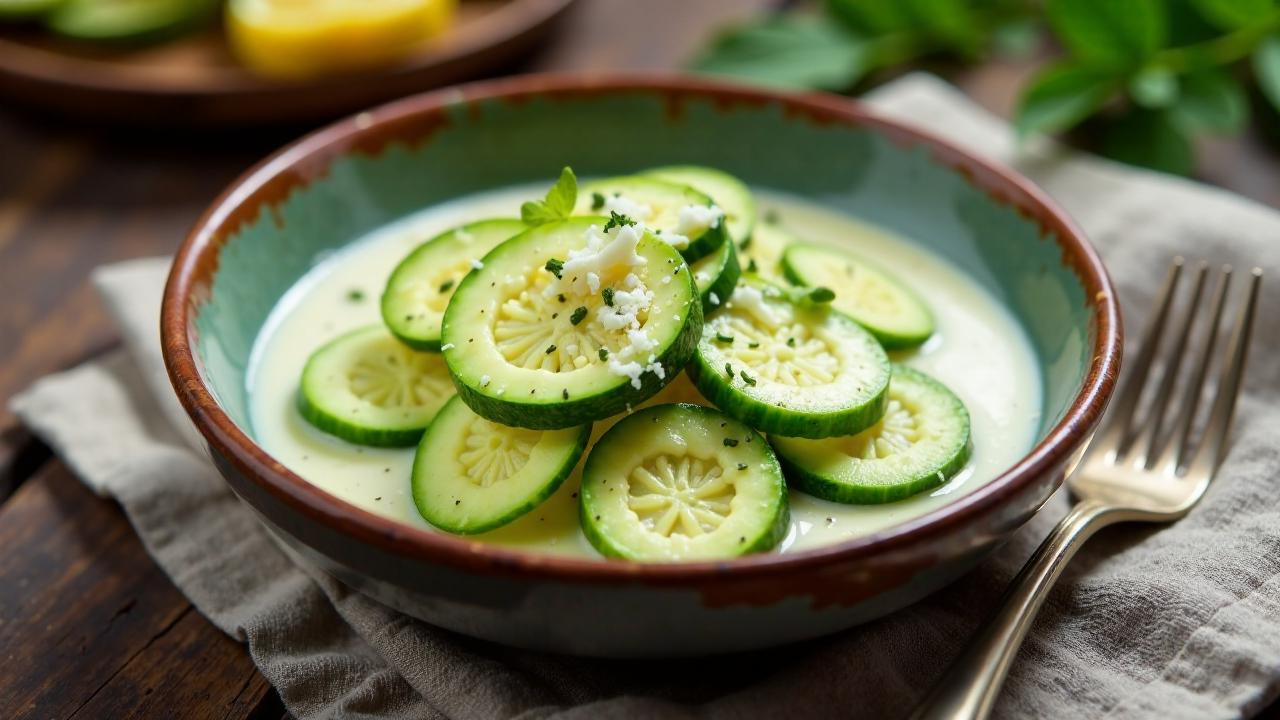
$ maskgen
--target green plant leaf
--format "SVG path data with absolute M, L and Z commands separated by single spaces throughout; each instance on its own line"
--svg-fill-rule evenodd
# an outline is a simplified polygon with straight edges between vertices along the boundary
M 1280 34 L 1273 34 L 1262 41 L 1254 51 L 1252 58 L 1254 76 L 1261 91 L 1275 109 L 1280 110 Z
M 1204 69 L 1183 77 L 1177 103 L 1172 107 L 1176 121 L 1191 130 L 1227 134 L 1233 134 L 1241 131 L 1247 118 L 1247 99 L 1245 90 L 1239 81 L 1226 71 L 1211 69 Z
M 1134 76 L 1129 83 L 1129 94 L 1137 104 L 1149 108 L 1160 108 L 1169 107 L 1177 101 L 1179 93 L 1179 86 L 1177 77 L 1171 72 L 1164 68 L 1158 67 L 1148 67 Z
M 562 170 L 557 182 L 550 188 L 543 201 L 527 201 L 521 205 L 521 219 L 526 225 L 535 226 L 564 219 L 570 216 L 576 203 L 577 193 L 577 184 L 576 177 L 571 168 L 566 166 Z
M 915 19 L 905 3 L 900 0 L 828 0 L 826 6 L 828 13 L 843 22 L 846 26 L 860 34 L 871 35 L 882 35 L 911 28 L 915 23 Z
M 829 18 L 785 15 L 773 16 L 728 30 L 720 35 L 690 64 L 690 69 L 702 73 L 732 77 L 775 87 L 841 90 L 851 88 L 869 67 L 868 41 L 849 33 Z
M 1194 155 L 1189 137 L 1174 119 L 1172 113 L 1164 110 L 1148 110 L 1138 108 L 1120 117 L 1106 126 L 1102 144 L 1103 153 L 1112 158 L 1126 163 L 1180 175 L 1189 175 L 1194 167 Z
M 1016 59 L 1024 59 L 1033 56 L 1041 45 L 1043 38 L 1040 24 L 1032 19 L 1023 18 L 1004 23 L 998 26 L 993 33 L 992 40 L 997 54 L 1007 58 Z
M 1267 17 L 1274 9 L 1273 0 L 1192 0 L 1192 3 L 1203 17 L 1222 28 L 1233 29 L 1250 26 Z
M 1141 65 L 1165 43 L 1168 30 L 1164 6 L 1160 0 L 1048 0 L 1047 9 L 1051 23 L 1060 40 L 1078 60 L 1091 64 L 1121 67 L 1135 67 Z
M 976 56 L 984 38 L 984 32 L 973 10 L 973 3 L 966 0 L 908 0 L 906 4 L 918 25 L 924 29 L 930 37 L 969 56 Z
M 1034 132 L 1058 132 L 1072 127 L 1101 107 L 1114 93 L 1119 83 L 1118 77 L 1113 73 L 1085 66 L 1069 64 L 1048 67 L 1036 75 L 1021 96 L 1016 116 L 1016 128 L 1020 138 Z

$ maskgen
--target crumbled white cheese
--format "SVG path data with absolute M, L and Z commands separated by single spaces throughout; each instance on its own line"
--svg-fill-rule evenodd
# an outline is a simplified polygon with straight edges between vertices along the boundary
M 579 354 L 579 345 L 572 343 L 567 345 L 565 349 L 571 356 L 575 356 Z
M 599 275 L 595 272 L 586 272 L 586 280 L 588 287 L 593 294 L 599 291 L 600 287 L 600 282 Z
M 481 376 L 479 383 L 481 387 L 486 387 L 490 384 L 491 380 L 489 375 L 486 374 Z
M 709 206 L 689 204 L 681 208 L 678 213 L 675 232 L 684 235 L 699 234 L 718 224 L 724 215 L 723 210 L 714 204 Z
M 500 396 L 504 394 L 505 394 L 505 388 L 500 388 L 495 391 L 496 395 Z
M 616 227 L 604 232 L 599 226 L 591 225 L 586 232 L 586 247 L 570 250 L 561 270 L 562 282 L 572 294 L 580 296 L 593 295 L 598 291 L 601 278 L 617 274 L 618 270 L 645 264 L 645 259 L 636 253 L 636 246 L 645 233 L 642 225 Z M 595 275 L 596 287 L 592 289 L 590 275 Z
M 478 259 L 473 258 L 470 262 L 471 268 L 478 270 L 483 268 L 485 264 Z
M 621 195 L 613 195 L 606 198 L 603 210 L 605 214 L 616 212 L 640 223 L 648 221 L 652 214 L 652 209 L 649 205 L 631 200 Z
M 662 283 L 665 285 L 670 283 L 671 281 L 671 276 L 663 276 Z
M 446 351 L 451 349 L 455 347 L 456 346 L 452 343 L 445 343 L 445 344 L 441 346 L 441 352 Z
M 718 294 L 713 291 L 709 293 L 709 300 L 712 305 L 720 305 L 720 299 Z
M 749 285 L 740 285 L 735 290 L 729 301 L 730 306 L 745 310 L 766 326 L 770 328 L 774 328 L 786 322 L 786 318 L 781 315 L 779 311 L 766 302 L 764 294 L 758 289 Z

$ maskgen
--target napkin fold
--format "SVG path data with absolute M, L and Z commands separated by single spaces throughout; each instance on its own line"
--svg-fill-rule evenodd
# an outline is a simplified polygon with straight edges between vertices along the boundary
M 958 653 L 1035 546 L 1068 508 L 1063 492 L 978 569 L 937 594 L 887 618 L 824 639 L 745 655 L 665 662 L 584 660 L 509 649 L 450 633 L 383 607 L 286 555 L 216 475 L 202 443 L 172 395 L 159 355 L 158 310 L 168 260 L 157 257 L 104 267 L 93 276 L 126 341 L 124 350 L 40 381 L 12 402 L 13 410 L 69 464 L 91 489 L 118 500 L 153 557 L 203 615 L 247 645 L 255 663 L 299 718 L 591 718 L 904 717 Z M 1245 396 L 1240 403 L 1231 450 L 1209 495 L 1187 518 L 1167 527 L 1115 527 L 1094 538 L 1066 570 L 1019 655 L 994 713 L 1000 718 L 1231 718 L 1255 714 L 1280 693 L 1280 329 L 1280 282 L 1265 284 Z M 1102 253 L 1119 287 L 1129 328 L 1140 328 L 1170 256 L 1180 254 L 1244 268 L 1260 265 L 1280 280 L 1280 214 L 1216 189 L 1087 157 L 1043 141 L 1015 155 L 1009 128 L 935 77 L 914 74 L 873 93 L 868 101 L 884 113 L 926 128 L 978 153 L 1014 166 L 1037 181 L 1079 221 Z

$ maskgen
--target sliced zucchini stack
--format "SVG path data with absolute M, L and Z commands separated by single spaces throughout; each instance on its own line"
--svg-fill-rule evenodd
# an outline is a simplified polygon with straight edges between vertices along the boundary
M 799 285 L 838 288 L 833 307 L 849 315 L 874 335 L 886 349 L 894 350 L 915 347 L 926 341 L 934 332 L 934 320 L 928 308 L 917 295 L 889 274 L 869 262 L 847 253 L 807 243 L 791 243 L 782 255 L 782 269 L 788 280 Z
M 806 493 L 835 502 L 865 504 L 895 501 L 939 486 L 960 470 L 967 461 L 970 450 L 970 420 L 964 404 L 945 386 L 921 372 L 902 366 L 895 366 L 889 392 L 889 404 L 882 420 L 872 427 L 855 435 L 818 440 L 773 436 L 771 440 L 792 483 Z
M 750 189 L 738 178 L 717 169 L 699 166 L 682 165 L 655 168 L 645 171 L 644 175 L 675 183 L 689 186 L 709 196 L 723 211 L 728 239 L 736 243 L 746 242 L 752 235 L 756 222 L 756 203 Z
M 758 280 L 743 280 L 723 309 L 706 321 L 689 374 L 701 393 L 726 413 L 763 432 L 799 437 L 820 438 L 857 433 L 875 424 L 884 413 L 891 368 L 887 356 L 875 339 L 852 320 L 820 303 L 795 302 L 784 290 Z
M 447 369 L 440 354 L 416 352 L 399 342 L 382 326 L 374 325 L 349 332 L 331 341 L 313 353 L 304 367 L 298 401 L 299 412 L 310 423 L 321 430 L 356 444 L 386 447 L 412 446 L 417 443 L 437 412 L 454 393 Z
M 666 561 L 725 558 L 772 549 L 784 536 L 789 525 L 787 490 L 780 466 L 767 442 L 749 427 L 713 409 L 696 405 L 672 404 L 642 409 L 616 423 L 593 447 L 585 463 L 580 498 L 583 530 L 594 547 L 606 556 L 642 561 Z
M 482 257 L 503 241 L 527 229 L 523 222 L 513 219 L 493 219 L 473 223 L 445 232 L 425 242 L 403 259 L 391 274 L 381 300 L 381 311 L 384 322 L 394 335 L 414 349 L 436 351 L 440 350 L 440 326 L 444 311 L 458 283 L 471 271 Z
M 455 395 L 441 410 L 421 440 L 415 458 L 412 475 L 412 495 L 422 517 L 438 528 L 457 534 L 473 534 L 485 532 L 507 524 L 537 507 L 555 492 L 576 466 L 590 437 L 591 425 L 555 430 L 533 430 L 496 424 L 477 415 Z
M 642 175 L 633 175 L 605 179 L 583 185 L 580 190 L 574 212 L 578 215 L 610 216 L 615 213 L 641 223 L 690 261 L 695 261 L 717 250 L 728 236 L 723 210 L 708 195 L 689 186 Z
M 587 217 L 545 223 L 505 242 L 483 258 L 482 267 L 462 280 L 445 312 L 442 327 L 442 352 L 461 397 L 477 414 L 501 424 L 538 429 L 572 427 L 622 412 L 656 393 L 687 364 L 701 331 L 702 310 L 688 265 L 671 246 L 631 222 Z

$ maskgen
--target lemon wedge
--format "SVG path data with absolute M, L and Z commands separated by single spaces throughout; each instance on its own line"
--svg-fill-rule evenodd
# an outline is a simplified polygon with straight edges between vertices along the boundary
M 442 32 L 452 23 L 456 9 L 456 0 L 231 0 L 227 6 L 227 33 L 232 50 L 240 61 L 253 71 L 268 77 L 287 79 L 304 79 L 366 69 L 391 63 L 413 52 L 426 40 Z

